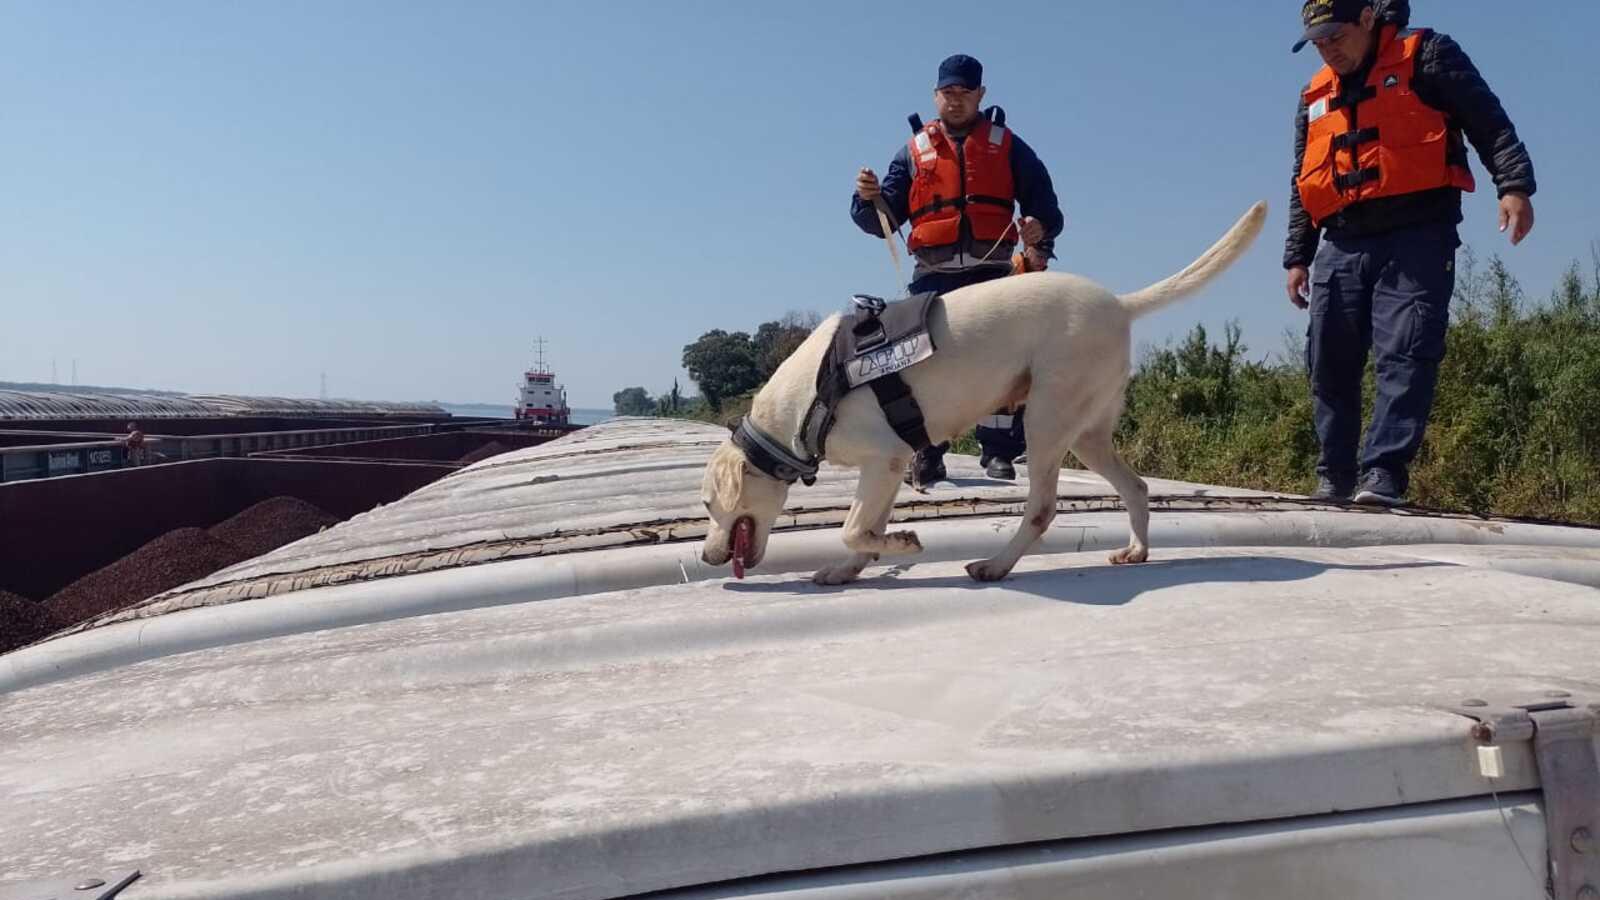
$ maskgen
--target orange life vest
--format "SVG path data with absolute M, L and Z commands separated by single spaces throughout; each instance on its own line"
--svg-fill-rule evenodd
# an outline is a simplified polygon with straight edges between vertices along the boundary
M 1448 158 L 1452 128 L 1443 113 L 1426 105 L 1413 91 L 1417 59 L 1426 31 L 1402 33 L 1392 24 L 1381 31 L 1378 56 L 1357 103 L 1352 108 L 1340 95 L 1339 76 L 1329 67 L 1324 67 L 1304 90 L 1308 112 L 1307 144 L 1297 185 L 1303 206 L 1317 225 L 1354 203 L 1447 187 L 1473 192 L 1476 182 L 1465 164 L 1452 164 Z
M 981 241 L 1000 241 L 1012 226 L 1015 191 L 1011 163 L 1012 135 L 1008 129 L 981 117 L 959 150 L 945 132 L 942 122 L 935 121 L 918 132 L 910 141 L 910 159 L 914 169 L 909 200 L 911 231 L 909 246 L 913 252 L 925 247 L 940 247 L 956 244 L 960 239 L 963 218 L 970 223 L 972 238 Z

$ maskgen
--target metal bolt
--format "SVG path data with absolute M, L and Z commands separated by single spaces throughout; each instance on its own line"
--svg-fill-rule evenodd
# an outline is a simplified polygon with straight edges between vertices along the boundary
M 81 891 L 92 890 L 103 886 L 107 883 L 103 880 L 91 878 L 79 883 L 75 886 L 75 890 Z
M 1481 708 L 1489 705 L 1486 701 L 1478 699 L 1469 699 L 1462 701 L 1461 706 L 1469 708 Z
M 1578 828 L 1573 833 L 1571 839 L 1572 849 L 1579 854 L 1588 854 L 1594 851 L 1593 834 L 1586 828 Z
M 1570 692 L 1558 690 L 1552 690 L 1545 693 L 1545 697 L 1552 699 L 1566 699 L 1571 698 L 1572 694 Z

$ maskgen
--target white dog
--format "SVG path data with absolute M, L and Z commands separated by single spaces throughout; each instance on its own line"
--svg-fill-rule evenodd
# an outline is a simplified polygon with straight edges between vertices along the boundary
M 1022 527 L 997 556 L 968 565 L 969 575 L 980 581 L 1000 581 L 1038 540 L 1056 517 L 1058 474 L 1068 450 L 1113 486 L 1129 511 L 1132 542 L 1111 556 L 1112 564 L 1142 563 L 1148 559 L 1148 487 L 1114 450 L 1111 439 L 1122 410 L 1130 366 L 1131 321 L 1193 294 L 1223 272 L 1248 249 L 1264 225 L 1266 204 L 1255 205 L 1216 245 L 1178 275 L 1121 298 L 1081 276 L 1045 272 L 1004 278 L 950 292 L 934 309 L 929 322 L 937 353 L 901 373 L 921 407 L 929 437 L 935 444 L 960 434 L 996 409 L 1026 403 L 1030 491 Z M 860 468 L 859 485 L 842 533 L 851 558 L 815 573 L 817 584 L 846 584 L 882 556 L 913 554 L 923 549 L 915 532 L 886 532 L 902 477 L 915 452 L 891 428 L 871 390 L 855 389 L 839 404 L 824 456 L 829 463 Z M 701 556 L 710 566 L 728 564 L 738 546 L 743 566 L 755 567 L 764 556 L 772 525 L 785 506 L 790 484 L 759 472 L 731 440 L 715 450 L 705 474 L 701 497 L 712 519 Z M 840 321 L 837 315 L 825 321 L 776 371 L 753 401 L 749 421 L 805 459 L 794 441 L 816 396 L 816 375 Z

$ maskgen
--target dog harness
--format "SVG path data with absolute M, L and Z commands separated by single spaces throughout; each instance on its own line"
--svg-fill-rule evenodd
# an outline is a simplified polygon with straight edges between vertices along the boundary
M 815 398 L 792 444 L 802 450 L 797 455 L 788 443 L 769 435 L 745 417 L 734 431 L 733 440 L 752 466 L 770 477 L 791 484 L 798 481 L 813 485 L 840 402 L 854 389 L 870 386 L 891 428 L 915 452 L 931 445 L 920 406 L 900 372 L 931 357 L 936 349 L 927 320 L 939 295 L 928 291 L 892 304 L 866 294 L 853 297 L 856 312 L 841 318 L 831 344 L 818 367 Z

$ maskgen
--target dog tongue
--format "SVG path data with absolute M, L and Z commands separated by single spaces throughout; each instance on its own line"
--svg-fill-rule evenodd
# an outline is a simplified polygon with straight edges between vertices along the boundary
M 749 519 L 743 518 L 735 523 L 732 562 L 734 575 L 738 579 L 744 579 L 746 571 L 746 562 L 749 552 L 753 525 Z

